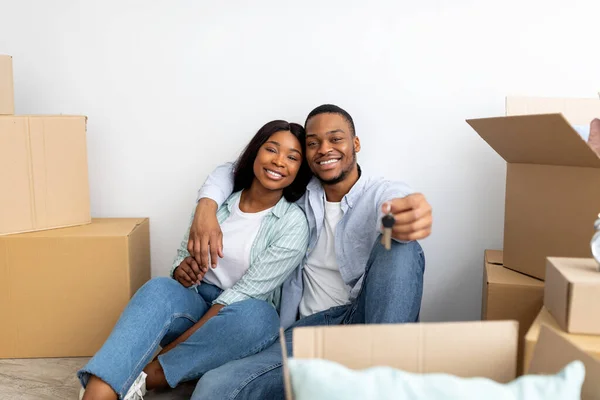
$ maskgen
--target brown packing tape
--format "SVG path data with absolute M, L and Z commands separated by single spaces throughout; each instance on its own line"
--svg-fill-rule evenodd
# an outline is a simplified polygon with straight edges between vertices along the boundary
M 529 374 L 556 374 L 569 363 L 576 360 L 582 361 L 585 366 L 586 374 L 581 395 L 581 400 L 596 400 L 600 399 L 600 360 L 586 353 L 567 339 L 559 334 L 555 331 L 544 324 L 541 328 L 539 338 L 535 348 L 529 370 Z

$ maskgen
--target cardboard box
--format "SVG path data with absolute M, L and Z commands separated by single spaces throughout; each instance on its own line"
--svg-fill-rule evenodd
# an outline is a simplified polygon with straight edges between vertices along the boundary
M 132 218 L 128 219 L 95 219 L 89 225 L 0 237 L 0 320 L 2 324 L 0 331 L 0 358 L 61 357 L 92 356 L 104 342 L 131 297 L 150 278 L 149 219 Z
M 7 55 L 0 55 L 0 115 L 4 114 L 9 115 L 14 114 L 14 95 L 13 76 L 12 57 Z
M 86 116 L 0 116 L 0 235 L 87 224 L 91 222 L 86 142 Z
M 582 361 L 585 367 L 585 379 L 582 387 L 581 400 L 596 400 L 600 399 L 600 360 L 593 357 L 587 354 L 580 348 L 547 326 L 542 326 L 540 331 L 538 343 L 535 347 L 533 356 L 529 370 L 531 374 L 556 374 L 572 361 L 578 360 Z
M 407 371 L 428 373 L 432 372 L 449 373 L 464 377 L 482 376 L 504 383 L 513 380 L 516 375 L 516 366 L 518 323 L 513 321 L 465 322 L 340 326 L 295 328 L 293 332 L 293 354 L 296 359 L 315 358 L 327 359 L 341 364 L 353 369 L 362 369 L 374 366 L 387 366 Z
M 569 334 L 563 331 L 547 309 L 543 307 L 525 337 L 524 362 L 524 371 L 527 373 L 531 362 L 534 350 L 539 337 L 542 324 L 553 330 L 559 335 L 564 337 L 581 349 L 587 353 L 595 357 L 600 357 L 600 336 L 584 335 Z
M 548 258 L 546 273 L 546 287 L 544 295 L 544 305 L 552 315 L 563 330 L 570 333 L 600 335 L 600 273 L 597 269 L 597 264 L 595 260 L 590 258 Z
M 540 279 L 545 279 L 545 257 L 590 257 L 589 243 L 594 231 L 593 224 L 599 211 L 600 197 L 600 159 L 570 124 L 589 124 L 592 119 L 600 114 L 600 99 L 565 99 L 548 101 L 532 98 L 507 98 L 507 116 L 494 118 L 473 119 L 467 121 L 473 128 L 507 163 L 504 239 L 504 266 Z M 564 114 L 509 115 L 518 112 L 561 112 Z
M 518 374 L 522 374 L 522 362 L 524 342 L 524 337 L 538 314 L 543 304 L 544 292 L 544 282 L 512 270 L 503 267 L 502 251 L 494 250 L 486 250 L 484 257 L 484 280 L 482 298 L 482 320 L 515 320 L 519 321 Z

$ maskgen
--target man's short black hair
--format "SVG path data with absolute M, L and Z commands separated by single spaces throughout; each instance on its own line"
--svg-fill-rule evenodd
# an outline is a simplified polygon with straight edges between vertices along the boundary
M 352 136 L 355 136 L 355 128 L 353 120 L 349 113 L 340 107 L 332 104 L 325 104 L 320 106 L 319 106 L 311 111 L 308 115 L 305 122 L 305 128 L 306 128 L 308 121 L 312 118 L 318 115 L 327 113 L 334 114 L 338 114 L 342 116 L 347 122 L 350 126 Z

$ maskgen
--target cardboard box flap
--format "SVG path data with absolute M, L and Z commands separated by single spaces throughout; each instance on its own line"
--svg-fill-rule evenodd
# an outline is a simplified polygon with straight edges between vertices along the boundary
M 354 369 L 362 369 L 374 366 L 388 366 L 412 372 L 435 373 L 450 373 L 458 376 L 469 377 L 477 376 L 490 378 L 499 382 L 507 382 L 514 379 L 516 373 L 518 326 L 517 321 L 476 321 L 467 322 L 340 326 L 322 327 L 304 327 L 294 329 L 293 334 L 294 357 L 299 359 L 314 358 L 328 359 Z
M 548 98 L 534 97 L 508 96 L 506 99 L 506 116 L 517 115 L 545 114 L 560 113 L 573 125 L 589 125 L 594 118 L 600 118 L 600 100 L 593 98 Z
M 600 361 L 576 346 L 566 338 L 558 334 L 557 332 L 546 326 L 542 326 L 540 332 L 539 338 L 535 348 L 529 370 L 528 372 L 532 374 L 556 374 L 569 363 L 576 360 L 582 361 L 585 367 L 585 380 L 582 389 L 581 396 L 582 400 L 595 399 L 600 399 Z
M 486 263 L 490 264 L 499 265 L 503 265 L 503 251 L 501 250 L 486 250 L 484 255 L 485 261 Z
M 565 119 L 561 114 L 546 114 L 544 115 L 530 115 L 476 119 L 466 120 L 469 124 L 493 149 L 509 163 L 533 164 L 600 168 L 600 159 Z
M 36 237 L 41 238 L 66 237 L 126 237 L 146 220 L 143 218 L 104 218 L 100 219 L 92 219 L 93 224 L 71 227 L 33 232 L 12 235 L 13 238 L 32 238 Z
M 514 286 L 544 287 L 544 282 L 526 275 L 520 273 L 506 268 L 502 266 L 494 265 L 489 265 L 486 271 L 487 275 L 487 284 L 498 284 Z

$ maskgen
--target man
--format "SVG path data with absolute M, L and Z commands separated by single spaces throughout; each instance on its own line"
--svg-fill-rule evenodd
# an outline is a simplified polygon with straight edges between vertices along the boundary
M 356 160 L 360 145 L 351 116 L 344 110 L 334 105 L 323 105 L 313 110 L 306 119 L 306 159 L 315 176 L 308 185 L 306 194 L 298 202 L 306 214 L 310 230 L 309 246 L 303 262 L 283 286 L 280 312 L 281 324 L 286 330 L 287 349 L 292 350 L 292 327 L 303 326 L 367 323 L 391 323 L 414 322 L 418 320 L 423 288 L 424 255 L 417 241 L 430 235 L 432 222 L 431 208 L 423 195 L 414 193 L 405 184 L 363 176 Z M 284 397 L 281 367 L 281 348 L 277 338 L 269 338 L 276 343 L 256 355 L 231 362 L 204 375 L 198 383 L 192 399 L 278 399 Z M 199 200 L 188 246 L 189 251 L 197 261 L 190 269 L 198 278 L 226 252 L 215 214 L 219 204 L 225 200 L 232 190 L 231 164 L 219 167 L 211 174 L 199 192 Z M 395 221 L 392 233 L 394 241 L 389 252 L 380 244 L 381 216 L 389 212 L 393 214 Z

